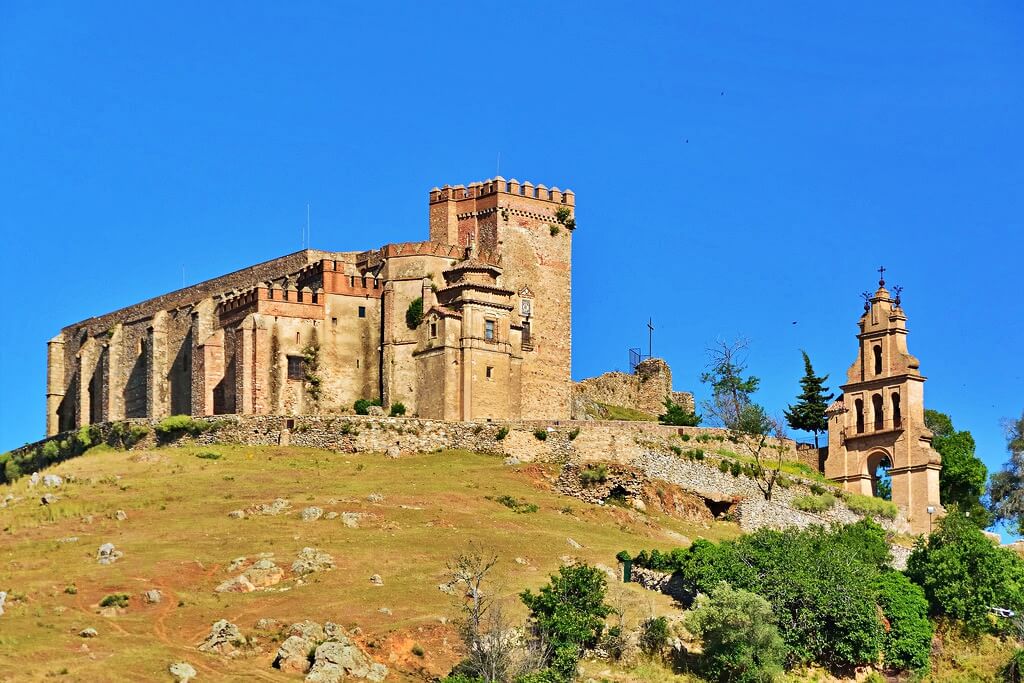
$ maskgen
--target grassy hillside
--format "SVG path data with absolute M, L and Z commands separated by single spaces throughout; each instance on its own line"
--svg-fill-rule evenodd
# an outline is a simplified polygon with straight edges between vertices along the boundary
M 500 555 L 494 587 L 509 596 L 544 583 L 566 555 L 614 567 L 614 554 L 625 547 L 678 547 L 682 536 L 729 537 L 739 533 L 731 523 L 703 529 L 666 517 L 613 507 L 590 506 L 551 491 L 550 479 L 556 471 L 537 466 L 506 467 L 501 459 L 458 451 L 391 459 L 376 455 L 346 455 L 296 448 L 186 447 L 127 453 L 97 449 L 45 471 L 73 479 L 58 490 L 30 489 L 27 477 L 0 489 L 0 497 L 16 496 L 0 513 L 0 589 L 11 593 L 0 623 L 0 679 L 127 680 L 168 680 L 167 665 L 178 660 L 190 661 L 204 679 L 290 680 L 302 678 L 270 668 L 277 645 L 252 629 L 258 619 L 333 621 L 349 628 L 360 626 L 368 653 L 393 670 L 389 680 L 421 680 L 445 673 L 458 657 L 455 629 L 441 621 L 454 615 L 453 598 L 439 590 L 448 560 L 474 539 Z M 245 594 L 213 592 L 216 585 L 240 572 L 227 572 L 232 559 L 272 552 L 275 563 L 287 569 L 302 547 L 318 547 L 334 556 L 336 569 L 309 576 L 300 586 L 291 575 L 270 590 Z M 262 653 L 233 659 L 197 652 L 195 647 L 221 617 L 236 623 L 245 635 L 260 635 Z M 618 584 L 615 597 L 641 618 L 668 604 L 662 596 Z M 285 497 L 293 506 L 286 514 L 232 519 L 228 512 Z M 363 513 L 358 528 L 348 528 L 340 518 L 301 521 L 299 511 L 313 504 L 329 511 Z M 130 595 L 127 609 L 115 616 L 100 616 L 98 602 L 116 592 Z M 109 567 L 96 563 L 97 548 L 108 541 L 125 555 Z M 536 512 L 518 513 L 493 500 L 505 495 L 539 506 Z M 141 593 L 156 588 L 164 594 L 160 604 L 144 604 Z M 77 633 L 90 626 L 100 633 L 97 638 L 83 639 Z M 40 496 L 50 490 L 60 499 L 41 506 Z M 384 578 L 381 588 L 370 584 L 373 573 Z M 366 500 L 374 492 L 384 497 L 378 504 Z M 417 644 L 424 656 L 412 654 Z

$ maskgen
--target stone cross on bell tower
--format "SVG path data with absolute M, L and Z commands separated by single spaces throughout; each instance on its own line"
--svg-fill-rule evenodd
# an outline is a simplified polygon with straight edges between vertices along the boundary
M 881 462 L 888 461 L 892 488 L 892 499 L 900 508 L 914 533 L 928 532 L 929 516 L 941 514 L 939 487 L 940 455 L 931 448 L 932 433 L 924 425 L 923 385 L 926 379 L 921 373 L 919 360 L 908 352 L 906 318 L 898 293 L 895 299 L 885 287 L 884 271 L 882 266 L 878 289 L 872 294 L 865 293 L 865 310 L 859 321 L 857 358 L 847 373 L 847 383 L 841 387 L 843 393 L 826 413 L 829 419 L 829 443 L 825 469 L 826 477 L 841 483 L 846 490 L 873 496 L 878 491 L 874 473 Z

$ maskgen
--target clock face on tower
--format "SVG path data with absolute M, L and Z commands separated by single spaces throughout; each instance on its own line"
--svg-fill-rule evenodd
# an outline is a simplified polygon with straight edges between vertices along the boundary
M 524 317 L 529 317 L 532 312 L 532 304 L 531 300 L 527 299 L 522 299 L 520 302 L 520 314 Z

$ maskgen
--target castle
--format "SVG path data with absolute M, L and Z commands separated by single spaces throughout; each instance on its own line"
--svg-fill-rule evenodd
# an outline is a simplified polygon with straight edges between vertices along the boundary
M 328 252 L 306 249 L 65 327 L 47 346 L 47 435 L 95 423 L 138 417 L 158 418 L 172 415 L 261 414 L 291 415 L 350 412 L 357 399 L 378 400 L 385 406 L 402 403 L 409 415 L 448 420 L 500 418 L 557 419 L 570 418 L 571 366 L 571 261 L 575 198 L 571 191 L 496 177 L 487 181 L 432 189 L 429 196 L 429 239 L 361 252 Z

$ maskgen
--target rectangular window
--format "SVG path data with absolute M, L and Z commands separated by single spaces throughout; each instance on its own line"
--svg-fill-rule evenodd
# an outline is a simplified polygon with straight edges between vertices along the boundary
M 332 327 L 334 327 L 336 328 L 338 323 L 338 319 L 336 317 L 332 317 L 331 322 L 332 320 Z
M 435 338 L 437 335 L 437 326 L 436 322 L 432 322 L 430 325 L 430 334 L 431 338 Z
M 365 318 L 366 316 L 366 307 L 364 306 L 359 306 L 358 309 L 358 317 L 361 318 Z
M 493 376 L 493 372 L 494 368 L 491 366 L 487 366 L 486 369 L 486 379 L 491 380 Z
M 287 356 L 287 378 L 290 380 L 303 380 L 304 378 L 303 357 L 299 356 Z
M 485 320 L 485 340 L 495 340 L 495 320 Z
M 522 343 L 525 345 L 531 345 L 531 323 L 525 320 L 522 325 Z

